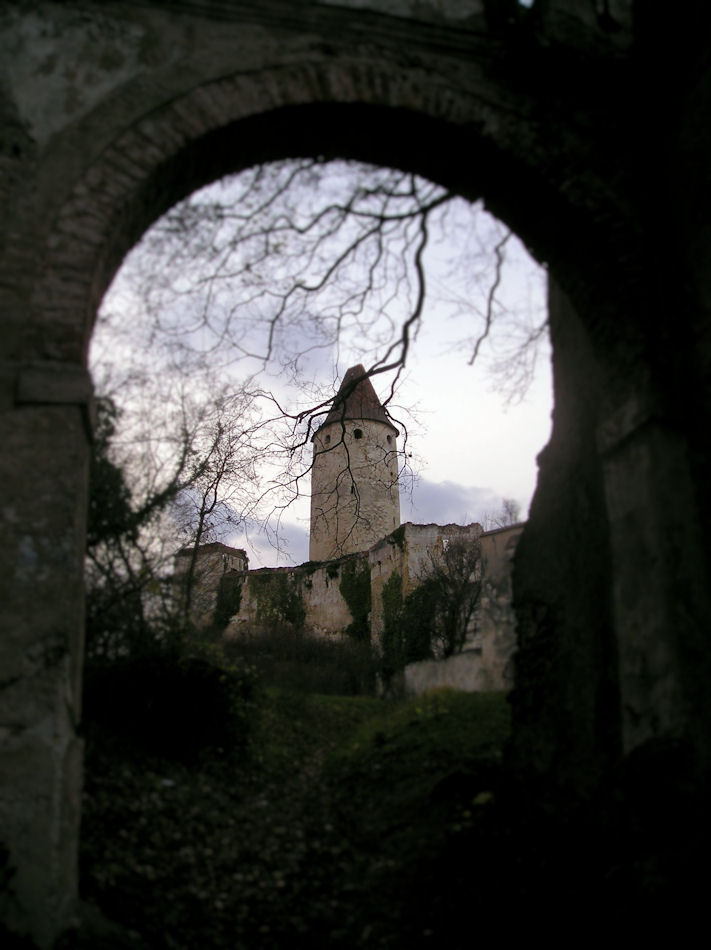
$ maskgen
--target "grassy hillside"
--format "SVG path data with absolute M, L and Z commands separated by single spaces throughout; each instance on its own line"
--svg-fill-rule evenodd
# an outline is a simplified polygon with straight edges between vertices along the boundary
M 460 877 L 456 867 L 437 884 L 432 876 L 456 841 L 469 834 L 480 813 L 492 807 L 500 752 L 508 730 L 508 710 L 504 697 L 443 692 L 397 705 L 366 697 L 328 696 L 270 690 L 263 695 L 249 749 L 236 759 L 216 751 L 191 764 L 139 750 L 96 731 L 89 733 L 82 847 L 82 892 L 121 927 L 98 938 L 96 931 L 75 934 L 70 946 L 229 949 L 273 947 L 391 947 L 438 944 L 438 932 L 447 929 L 452 882 Z

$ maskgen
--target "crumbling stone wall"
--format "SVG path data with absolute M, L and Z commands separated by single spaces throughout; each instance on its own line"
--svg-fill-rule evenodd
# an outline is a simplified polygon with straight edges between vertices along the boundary
M 248 558 L 244 550 L 234 548 L 218 542 L 201 545 L 198 549 L 190 579 L 192 561 L 195 554 L 193 548 L 182 549 L 175 557 L 173 581 L 176 599 L 180 602 L 185 595 L 185 585 L 191 584 L 189 620 L 197 628 L 204 628 L 214 623 L 220 594 L 221 582 L 227 573 L 241 574 L 248 569 Z
M 403 673 L 403 688 L 406 693 L 418 695 L 429 689 L 447 687 L 469 691 L 510 690 L 514 685 L 513 667 L 516 644 L 516 621 L 512 601 L 512 561 L 524 525 L 518 524 L 482 533 L 478 526 L 467 526 L 459 536 L 479 537 L 482 557 L 481 582 L 481 599 L 473 621 L 471 632 L 461 652 L 443 660 L 423 660 L 405 665 Z M 424 526 L 427 530 L 421 534 L 415 531 L 412 546 L 408 548 L 415 566 L 414 574 L 408 571 L 409 590 L 417 586 L 417 578 L 426 574 L 428 555 L 427 543 L 432 543 L 432 526 Z M 434 545 L 440 544 L 444 538 L 453 536 L 452 529 L 458 526 L 448 526 L 434 535 Z
M 513 588 L 512 579 L 514 555 L 525 525 L 517 524 L 485 532 L 481 536 L 483 566 L 482 571 L 482 590 L 480 608 L 477 619 L 479 644 L 481 649 L 482 689 L 497 689 L 510 690 L 514 685 L 514 657 L 516 646 L 516 618 L 513 606 Z
M 441 551 L 444 542 L 449 539 L 478 539 L 483 532 L 480 524 L 463 526 L 451 524 L 443 526 L 434 524 L 418 525 L 408 522 L 371 548 L 368 554 L 371 567 L 371 596 L 372 600 L 371 631 L 372 640 L 376 645 L 382 641 L 386 620 L 383 610 L 383 589 L 396 572 L 402 579 L 402 596 L 403 600 L 418 586 L 431 567 L 431 557 Z
M 353 565 L 367 564 L 367 555 L 360 554 L 317 565 L 310 563 L 296 567 L 265 568 L 250 572 L 244 579 L 240 611 L 231 621 L 225 632 L 226 637 L 237 637 L 246 633 L 253 635 L 279 628 L 288 629 L 311 636 L 323 638 L 346 635 L 354 618 L 342 588 L 343 573 Z
M 509 689 L 512 683 L 511 657 L 515 646 L 515 624 L 511 601 L 511 558 L 522 529 L 521 525 L 483 533 L 480 525 L 415 525 L 408 522 L 367 551 L 320 564 L 308 563 L 297 567 L 265 568 L 244 575 L 239 612 L 233 617 L 225 631 L 227 637 L 257 635 L 279 627 L 321 638 L 348 636 L 368 640 L 380 651 L 386 624 L 386 586 L 396 576 L 401 602 L 416 589 L 431 569 L 432 561 L 447 541 L 457 538 L 481 540 L 484 572 L 482 600 L 464 650 L 476 653 L 475 672 L 471 656 L 467 660 L 467 674 L 457 672 L 457 684 L 479 689 Z M 203 624 L 211 623 L 211 614 L 201 620 Z M 199 601 L 209 607 L 208 601 L 201 597 Z

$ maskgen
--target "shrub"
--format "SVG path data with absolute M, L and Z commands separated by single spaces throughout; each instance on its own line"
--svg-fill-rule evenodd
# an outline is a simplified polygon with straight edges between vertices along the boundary
M 92 664 L 86 669 L 84 695 L 84 714 L 90 731 L 94 725 L 121 743 L 128 743 L 136 750 L 187 763 L 195 762 L 203 754 L 222 750 L 227 756 L 246 753 L 259 698 L 257 676 L 251 668 L 225 662 L 218 649 L 195 650 L 186 656 L 174 651 L 156 651 L 150 654 L 121 658 L 110 663 Z
M 226 642 L 224 648 L 228 655 L 255 668 L 262 682 L 266 685 L 284 689 L 333 695 L 372 695 L 375 690 L 375 663 L 369 643 L 350 640 L 322 640 L 282 628 L 266 634 L 244 637 Z
M 220 579 L 218 587 L 214 616 L 214 626 L 221 631 L 227 626 L 230 621 L 240 610 L 243 584 L 244 580 L 242 575 L 234 573 L 223 574 Z
M 296 632 L 304 628 L 305 612 L 299 578 L 291 572 L 276 571 L 274 572 L 255 572 L 250 577 L 250 589 L 257 603 L 256 616 L 257 622 L 267 626 L 288 623 Z
M 426 659 L 448 657 L 461 651 L 475 619 L 481 596 L 481 549 L 479 539 L 455 538 L 447 541 L 439 551 L 430 553 L 430 562 L 418 577 L 419 585 L 404 598 L 402 576 L 396 571 L 388 578 L 382 589 L 383 623 L 382 651 L 380 672 L 385 688 L 390 689 L 397 676 L 408 663 Z
M 370 634 L 371 589 L 370 568 L 368 560 L 352 559 L 344 562 L 339 590 L 347 605 L 351 614 L 352 620 L 346 631 L 349 637 L 362 642 L 369 641 Z
M 401 670 L 404 665 L 404 651 L 402 639 L 402 609 L 403 605 L 402 586 L 402 577 L 398 572 L 394 572 L 384 584 L 382 592 L 383 620 L 382 652 L 380 670 L 384 683 L 387 687 L 397 672 Z
M 432 635 L 435 626 L 435 616 L 439 606 L 439 590 L 436 582 L 431 579 L 426 579 L 408 595 L 402 607 L 401 617 L 403 648 L 403 660 L 405 664 L 433 658 Z

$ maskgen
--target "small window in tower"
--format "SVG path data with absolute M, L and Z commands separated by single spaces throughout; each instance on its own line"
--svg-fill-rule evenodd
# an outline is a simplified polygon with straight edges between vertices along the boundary
M 392 443 L 392 436 L 388 434 L 386 438 L 387 438 L 387 443 L 390 444 Z
M 331 439 L 330 435 L 326 435 L 324 441 L 327 446 L 330 442 L 330 438 Z
M 354 432 L 354 438 L 357 439 L 361 439 L 363 435 L 363 431 L 360 429 L 355 429 Z

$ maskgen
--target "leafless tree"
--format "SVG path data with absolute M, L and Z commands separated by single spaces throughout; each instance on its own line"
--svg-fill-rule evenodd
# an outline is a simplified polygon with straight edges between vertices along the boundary
M 183 544 L 183 551 L 189 551 L 187 566 L 182 576 L 180 613 L 182 625 L 187 628 L 191 613 L 192 601 L 198 579 L 197 570 L 199 549 L 202 544 L 218 539 L 247 520 L 259 494 L 258 462 L 261 456 L 261 448 L 253 439 L 258 428 L 245 425 L 249 410 L 243 394 L 241 399 L 229 398 L 216 405 L 208 416 L 206 430 L 196 439 L 192 449 L 193 463 L 185 484 L 177 494 L 173 511 Z
M 179 411 L 173 410 L 175 392 L 194 403 L 209 399 L 217 375 L 236 397 L 249 393 L 250 411 L 261 414 L 249 440 L 239 443 L 240 466 L 266 465 L 262 479 L 248 481 L 254 496 L 249 518 L 276 525 L 288 505 L 300 495 L 310 461 L 310 438 L 330 408 L 341 354 L 367 365 L 367 374 L 387 380 L 385 403 L 405 435 L 400 448 L 400 473 L 408 466 L 407 418 L 394 403 L 399 380 L 433 291 L 455 313 L 468 313 L 471 329 L 455 343 L 476 360 L 493 338 L 492 326 L 505 324 L 509 350 L 530 354 L 530 344 L 545 332 L 545 319 L 537 317 L 519 325 L 522 316 L 503 306 L 500 297 L 510 236 L 500 225 L 477 226 L 481 216 L 447 190 L 408 173 L 345 163 L 298 160 L 257 167 L 189 197 L 155 224 L 132 255 L 100 316 L 93 361 L 99 387 L 125 407 L 119 442 L 133 453 L 132 480 L 159 482 L 184 442 Z M 517 386 L 528 370 L 513 374 Z M 223 491 L 232 476 L 219 482 Z
M 114 440 L 120 413 L 109 399 L 101 399 L 91 472 L 87 568 L 89 654 L 95 657 L 137 650 L 143 640 L 148 644 L 155 635 L 170 636 L 184 629 L 189 615 L 199 545 L 248 520 L 258 487 L 258 463 L 265 446 L 260 442 L 261 420 L 252 410 L 250 392 L 230 395 L 217 392 L 211 400 L 195 405 L 183 398 L 170 432 L 147 433 L 137 445 L 127 439 L 128 445 Z M 173 562 L 179 540 L 192 551 L 187 578 L 181 589 L 184 600 L 176 599 L 173 579 Z
M 431 643 L 435 656 L 448 657 L 461 651 L 470 632 L 481 594 L 481 546 L 478 538 L 452 538 L 444 543 L 442 547 L 430 553 L 429 564 L 421 580 L 437 604 L 432 617 Z
M 521 506 L 515 499 L 507 498 L 503 498 L 500 508 L 492 511 L 485 511 L 477 519 L 485 530 L 491 530 L 517 524 L 521 522 Z

